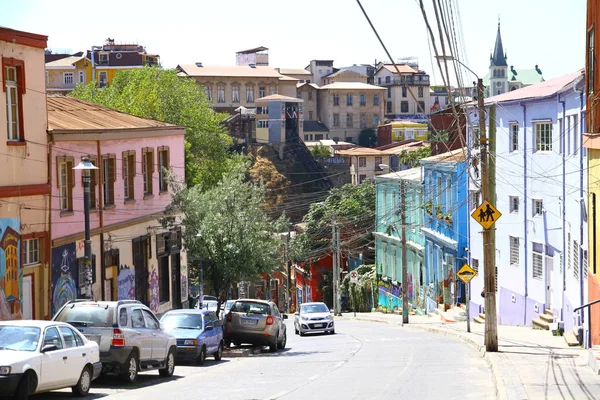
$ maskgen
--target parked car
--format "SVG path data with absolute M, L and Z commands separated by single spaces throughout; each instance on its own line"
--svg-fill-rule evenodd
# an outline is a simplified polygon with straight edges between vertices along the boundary
M 235 301 L 236 300 L 227 300 L 223 306 L 222 304 L 222 308 L 220 312 L 220 319 L 223 320 L 225 316 L 230 310 Z
M 161 329 L 159 321 L 150 309 L 137 300 L 103 301 L 75 300 L 67 303 L 54 315 L 53 320 L 69 323 L 90 339 L 99 345 L 103 374 L 116 373 L 126 382 L 133 383 L 137 378 L 138 372 L 158 369 L 161 376 L 168 377 L 173 375 L 177 350 L 176 338 Z
M 29 395 L 67 387 L 71 387 L 73 395 L 79 397 L 86 396 L 90 390 L 91 382 L 100 375 L 102 365 L 99 358 L 99 349 L 96 343 L 88 340 L 75 329 L 67 324 L 58 322 L 31 320 L 0 321 L 0 396 L 14 396 L 18 399 L 27 399 Z
M 199 303 L 197 309 L 202 309 L 212 311 L 216 313 L 217 311 L 218 301 L 214 300 L 204 300 L 200 305 Z
M 164 330 L 176 337 L 177 341 L 177 361 L 194 361 L 199 365 L 203 365 L 207 355 L 213 355 L 216 361 L 221 360 L 223 347 L 223 329 L 221 324 L 214 311 L 202 310 L 173 310 L 164 314 L 160 320 L 161 326 Z
M 263 345 L 269 345 L 271 353 L 279 349 L 284 349 L 287 341 L 286 328 L 284 321 L 288 316 L 280 313 L 275 303 L 267 300 L 245 299 L 235 300 L 226 316 L 224 323 L 224 335 L 226 347 L 230 347 L 232 342 L 237 346 L 245 343 Z
M 302 303 L 299 309 L 294 316 L 294 322 L 295 334 L 299 334 L 303 337 L 306 333 L 321 332 L 327 332 L 331 334 L 335 333 L 334 321 L 330 310 L 325 303 L 320 302 Z

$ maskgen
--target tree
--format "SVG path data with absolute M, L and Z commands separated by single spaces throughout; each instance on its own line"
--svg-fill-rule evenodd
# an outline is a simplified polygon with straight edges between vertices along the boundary
M 370 128 L 368 128 L 361 131 L 358 138 L 358 144 L 361 146 L 367 147 L 371 147 L 372 145 L 377 143 L 377 136 L 375 130 Z
M 78 85 L 70 95 L 77 98 L 140 117 L 152 119 L 186 127 L 185 144 L 185 172 L 187 186 L 199 185 L 205 189 L 215 185 L 229 166 L 228 159 L 228 149 L 231 144 L 231 139 L 221 124 L 224 116 L 214 112 L 205 97 L 203 89 L 192 80 L 179 77 L 176 70 L 164 70 L 153 66 L 129 71 L 119 71 L 110 86 L 99 89 L 94 81 L 86 85 Z
M 248 163 L 233 163 L 231 168 L 214 187 L 204 191 L 197 185 L 193 187 L 179 190 L 175 195 L 172 207 L 181 210 L 182 214 L 181 224 L 185 227 L 183 235 L 190 264 L 202 260 L 208 260 L 203 263 L 203 276 L 216 293 L 220 303 L 226 296 L 231 284 L 237 281 L 256 279 L 259 274 L 270 272 L 277 264 L 279 256 L 277 252 L 279 242 L 277 235 L 285 222 L 272 220 L 263 210 L 261 206 L 265 201 L 265 188 L 262 183 L 247 180 L 246 173 Z M 164 225 L 173 225 L 176 221 L 166 216 L 162 221 Z
M 427 146 L 426 147 L 422 147 L 417 150 L 413 150 L 409 151 L 403 149 L 399 155 L 398 153 L 398 165 L 404 165 L 409 168 L 412 168 L 418 166 L 421 159 L 431 156 L 431 147 Z
M 318 143 L 311 149 L 311 153 L 314 158 L 323 157 L 331 157 L 331 153 L 330 149 L 326 146 L 320 143 Z

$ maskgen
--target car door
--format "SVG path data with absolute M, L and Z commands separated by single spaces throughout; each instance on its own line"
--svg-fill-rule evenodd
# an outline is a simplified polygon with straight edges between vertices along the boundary
M 65 378 L 69 386 L 75 385 L 79 379 L 82 371 L 87 362 L 88 356 L 86 349 L 83 347 L 84 345 L 83 341 L 80 336 L 75 333 L 71 328 L 63 326 L 59 326 L 58 329 L 62 336 L 65 347 L 65 352 L 67 352 L 67 359 L 65 367 Z
M 209 317 L 210 325 L 213 327 L 212 330 L 208 331 L 208 334 L 210 346 L 209 353 L 213 353 L 217 351 L 219 341 L 217 336 L 219 331 L 219 321 L 214 312 L 207 314 L 208 319 Z
M 214 330 L 213 322 L 209 312 L 202 315 L 203 321 L 203 328 L 201 336 L 203 343 L 206 347 L 207 354 L 210 354 L 213 350 L 213 345 L 212 341 L 213 339 L 212 335 Z
M 167 357 L 169 335 L 160 329 L 160 323 L 149 310 L 142 309 L 142 311 L 147 329 L 152 336 L 152 360 L 163 360 Z
M 132 308 L 131 312 L 132 330 L 132 334 L 134 337 L 135 341 L 139 343 L 139 353 L 141 361 L 147 361 L 152 359 L 152 355 L 153 337 L 151 332 L 146 326 L 142 308 Z
M 215 351 L 217 350 L 223 336 L 223 322 L 219 319 L 217 315 L 213 315 L 214 325 L 214 341 Z
M 278 328 L 279 333 L 278 340 L 283 337 L 286 327 L 284 322 L 283 317 L 278 308 L 276 304 L 272 304 L 273 315 L 275 319 L 279 329 Z
M 45 329 L 40 350 L 41 352 L 46 345 L 53 345 L 57 347 L 57 350 L 48 351 L 41 354 L 41 360 L 40 375 L 38 385 L 38 390 L 47 390 L 55 388 L 61 388 L 67 386 L 64 384 L 68 381 L 67 364 L 69 355 L 69 351 L 65 350 L 63 342 L 58 330 L 56 326 L 50 326 Z

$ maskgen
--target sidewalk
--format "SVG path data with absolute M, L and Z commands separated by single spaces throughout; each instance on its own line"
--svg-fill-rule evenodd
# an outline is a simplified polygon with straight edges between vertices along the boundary
M 580 347 L 568 347 L 563 337 L 553 337 L 549 331 L 535 330 L 529 327 L 498 326 L 499 352 L 489 353 L 485 351 L 484 340 L 484 325 L 471 322 L 471 333 L 466 333 L 466 321 L 461 322 L 445 323 L 438 316 L 432 317 L 411 315 L 409 319 L 409 327 L 457 338 L 479 351 L 490 366 L 498 399 L 520 400 L 525 399 L 600 399 L 600 376 L 594 374 L 588 363 L 588 351 Z M 349 320 L 352 319 L 401 325 L 403 316 L 397 314 L 369 313 L 357 313 L 355 318 L 353 313 L 349 312 L 338 318 Z

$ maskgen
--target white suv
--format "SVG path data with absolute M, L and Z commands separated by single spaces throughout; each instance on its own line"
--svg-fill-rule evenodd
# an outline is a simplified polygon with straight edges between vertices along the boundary
M 135 381 L 139 371 L 144 371 L 158 369 L 161 376 L 166 377 L 173 376 L 177 346 L 175 337 L 162 330 L 159 321 L 148 307 L 136 300 L 104 301 L 76 300 L 67 303 L 54 315 L 53 320 L 69 323 L 90 340 L 95 341 L 99 346 L 102 365 L 102 373 L 118 373 L 124 381 L 131 383 Z

